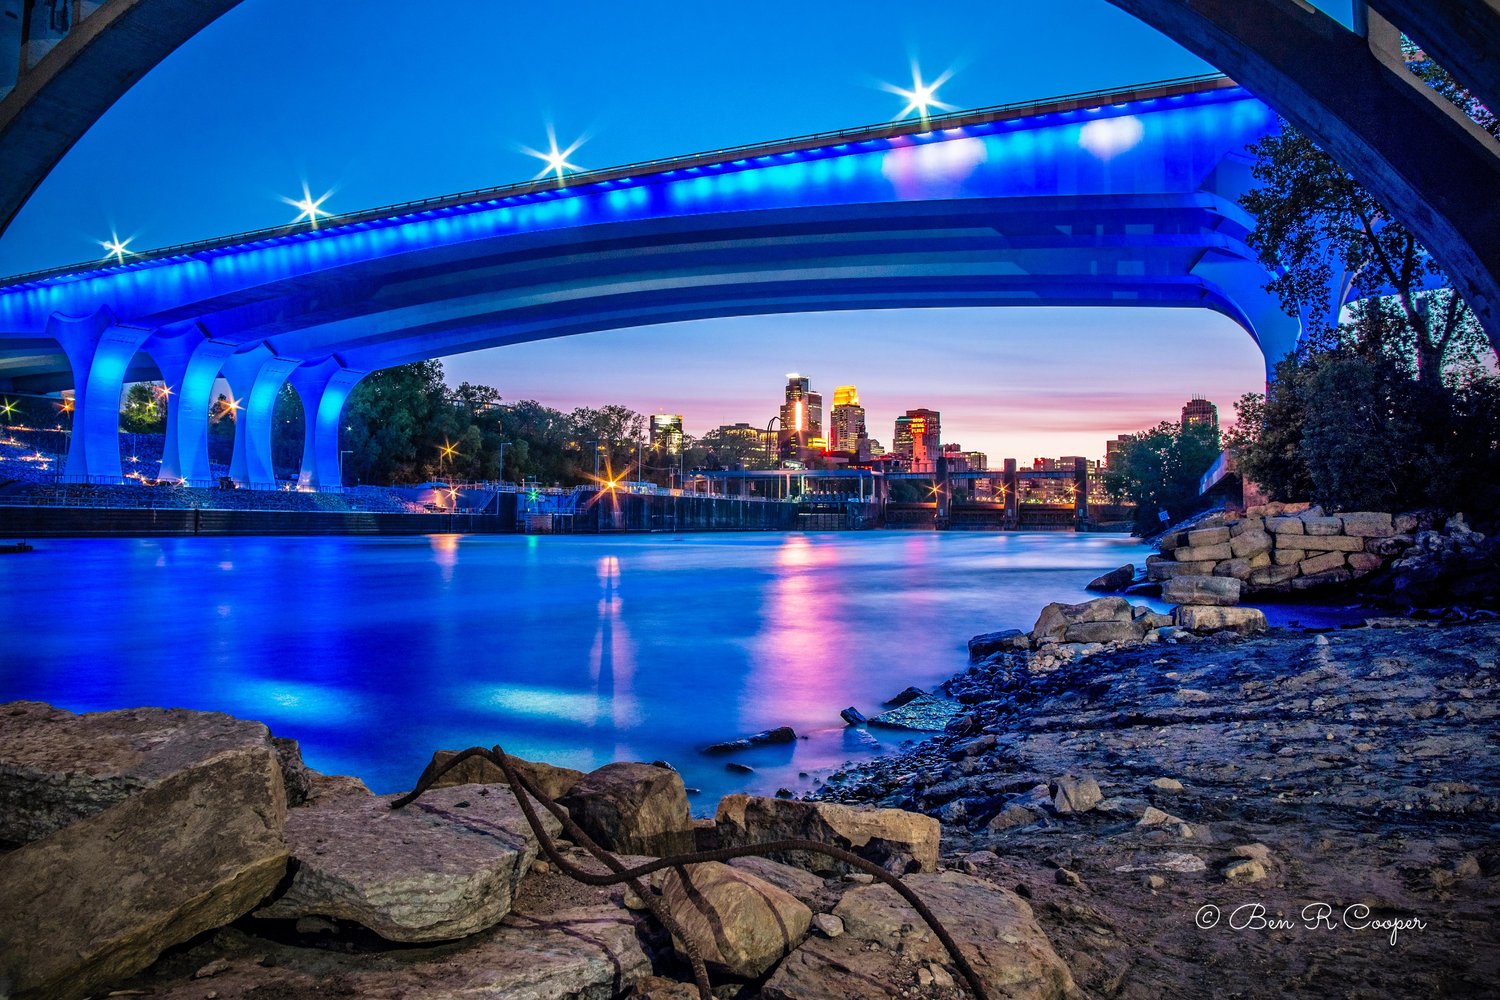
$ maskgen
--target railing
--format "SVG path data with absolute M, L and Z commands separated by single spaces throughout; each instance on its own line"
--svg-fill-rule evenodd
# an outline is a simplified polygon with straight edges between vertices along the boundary
M 896 122 L 810 133 L 792 138 L 733 146 L 705 152 L 658 158 L 620 166 L 585 171 L 562 178 L 540 179 L 403 202 L 326 217 L 315 227 L 299 224 L 270 227 L 134 253 L 129 262 L 102 267 L 98 260 L 38 270 L 0 279 L 0 288 L 83 271 L 118 270 L 191 254 L 284 237 L 316 238 L 350 226 L 408 216 L 427 211 L 531 195 L 552 194 L 570 187 L 663 174 L 698 167 L 735 165 L 741 161 L 853 142 L 932 134 L 951 129 L 991 123 L 1045 113 L 1056 113 L 1231 88 L 1238 85 L 1222 74 L 1210 73 L 1140 84 L 1127 88 L 1100 89 L 1035 100 L 1020 101 Z

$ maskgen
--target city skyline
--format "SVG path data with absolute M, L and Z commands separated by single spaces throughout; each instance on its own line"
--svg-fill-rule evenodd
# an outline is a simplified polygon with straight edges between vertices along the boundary
M 716 337 L 703 337 L 704 326 L 730 337 L 753 322 L 750 318 L 708 321 L 583 336 L 443 359 L 450 383 L 494 379 L 485 355 L 497 352 L 519 362 L 493 382 L 508 403 L 530 398 L 562 410 L 620 401 L 645 415 L 682 415 L 684 432 L 696 438 L 718 427 L 744 422 L 761 428 L 782 409 L 787 372 L 809 379 L 811 391 L 830 401 L 837 386 L 857 385 L 869 437 L 892 451 L 895 419 L 910 409 L 927 408 L 942 412 L 943 440 L 961 442 L 966 450 L 1023 461 L 1068 454 L 1103 459 L 1106 440 L 1179 419 L 1184 402 L 1197 394 L 1218 403 L 1222 425 L 1234 423 L 1233 403 L 1245 393 L 1265 389 L 1259 353 L 1243 331 L 1219 314 L 1181 310 L 1147 310 L 1159 323 L 1152 343 L 1096 341 L 1090 334 L 1124 310 L 1098 309 L 926 310 L 916 315 L 926 324 L 957 326 L 965 344 L 998 327 L 1014 334 L 1002 343 L 990 336 L 968 364 L 946 364 L 957 352 L 911 353 L 897 369 L 882 362 L 849 360 L 849 346 L 862 341 L 874 350 L 911 339 L 910 313 L 840 313 L 776 318 L 791 327 L 781 337 L 760 334 L 745 347 L 755 361 L 726 370 Z M 676 378 L 666 380 L 658 395 L 621 394 L 617 373 L 647 340 L 671 356 Z M 574 365 L 571 377 L 561 386 L 523 372 L 532 352 L 556 355 L 563 365 Z M 1183 377 L 1176 361 L 1195 349 L 1215 351 L 1221 362 Z M 1096 363 L 1080 370 L 1073 352 L 1088 349 Z M 831 407 L 824 401 L 820 426 L 827 431 Z

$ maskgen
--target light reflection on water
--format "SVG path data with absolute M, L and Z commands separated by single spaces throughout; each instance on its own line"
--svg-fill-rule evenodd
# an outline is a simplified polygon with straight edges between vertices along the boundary
M 1089 578 L 1147 553 L 1127 538 L 1100 535 L 865 532 L 602 537 L 220 538 L 44 541 L 32 555 L 0 559 L 0 701 L 32 697 L 80 711 L 153 704 L 217 710 L 267 722 L 277 734 L 299 738 L 309 764 L 327 772 L 357 774 L 379 792 L 408 788 L 434 749 L 499 744 L 522 755 L 587 769 L 614 759 L 670 760 L 703 792 L 694 808 L 707 811 L 724 791 L 809 787 L 798 771 L 820 772 L 878 748 L 871 734 L 843 729 L 837 712 L 850 704 L 869 714 L 906 685 L 932 686 L 965 666 L 965 639 L 981 630 L 1030 626 L 1047 600 L 1084 600 Z M 739 755 L 757 773 L 734 776 L 696 747 L 782 724 L 811 738 Z M 887 748 L 902 738 L 876 731 Z

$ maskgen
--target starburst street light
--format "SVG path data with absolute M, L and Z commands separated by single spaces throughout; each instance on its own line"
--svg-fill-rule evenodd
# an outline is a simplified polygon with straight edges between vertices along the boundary
M 316 199 L 312 198 L 308 185 L 303 183 L 303 197 L 299 199 L 281 198 L 285 203 L 299 210 L 299 214 L 292 222 L 293 226 L 305 220 L 309 222 L 312 228 L 316 229 L 319 217 L 329 217 L 332 213 L 320 207 L 334 192 L 328 191 Z
M 129 253 L 128 246 L 133 237 L 121 241 L 116 234 L 112 234 L 112 239 L 108 241 L 99 241 L 100 245 L 106 252 L 105 257 L 114 257 L 118 263 L 123 263 L 124 256 Z
M 544 162 L 544 168 L 537 173 L 533 179 L 539 179 L 549 174 L 554 174 L 561 185 L 566 171 L 579 172 L 583 168 L 571 162 L 567 159 L 584 144 L 585 138 L 579 138 L 564 150 L 559 150 L 554 130 L 549 125 L 548 130 L 549 150 L 544 152 L 528 147 L 522 147 L 523 152 Z
M 914 113 L 925 123 L 932 109 L 947 111 L 957 110 L 956 106 L 937 100 L 936 90 L 952 76 L 952 71 L 946 71 L 935 80 L 929 83 L 923 83 L 919 67 L 912 65 L 912 85 L 909 90 L 885 83 L 883 89 L 896 94 L 908 102 L 891 120 L 900 120 Z

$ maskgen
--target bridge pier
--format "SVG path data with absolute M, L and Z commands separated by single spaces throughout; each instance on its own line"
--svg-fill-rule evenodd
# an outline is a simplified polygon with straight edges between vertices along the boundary
M 223 368 L 223 374 L 229 384 L 237 405 L 234 447 L 229 476 L 241 487 L 271 485 L 275 480 L 272 461 L 271 440 L 276 395 L 299 362 L 277 357 L 262 343 L 251 350 L 230 356 Z
M 1018 496 L 1019 478 L 1016 459 L 1008 458 L 1004 460 L 1003 484 L 1004 502 L 1004 526 L 1013 530 L 1019 526 L 1019 500 Z
M 71 368 L 74 388 L 72 427 L 65 470 L 67 476 L 88 477 L 90 481 L 117 482 L 123 477 L 119 442 L 120 402 L 127 368 L 152 331 L 118 324 L 110 311 L 103 307 L 87 318 L 76 319 L 55 315 L 49 318 L 47 333 L 60 344 Z
M 304 449 L 299 481 L 300 486 L 317 489 L 342 488 L 339 433 L 343 408 L 352 390 L 367 373 L 344 368 L 335 358 L 331 357 L 316 365 L 299 367 L 290 378 L 302 401 L 304 413 Z
M 1087 460 L 1082 458 L 1075 458 L 1074 465 L 1075 511 L 1075 526 L 1076 530 L 1082 530 L 1087 526 L 1089 519 L 1088 494 L 1089 486 L 1089 477 Z
M 167 415 L 164 448 L 158 479 L 200 482 L 212 479 L 208 447 L 208 420 L 213 402 L 213 388 L 220 371 L 235 349 L 234 345 L 210 340 L 195 323 L 176 335 L 160 332 L 147 341 L 145 349 L 157 365 L 167 390 Z

